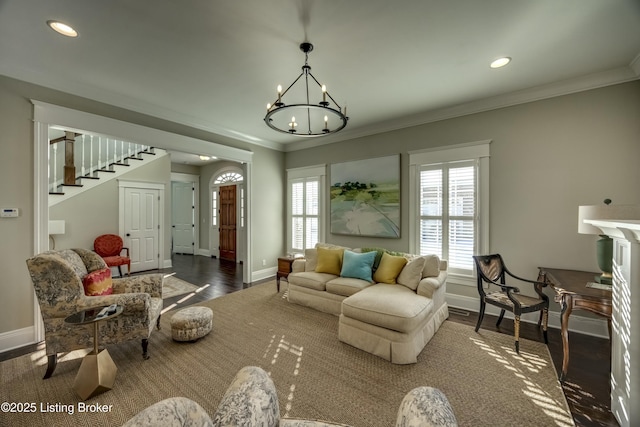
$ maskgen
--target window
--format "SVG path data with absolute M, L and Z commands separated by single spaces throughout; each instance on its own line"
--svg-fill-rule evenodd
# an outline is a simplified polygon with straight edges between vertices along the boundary
M 211 223 L 212 227 L 217 227 L 218 209 L 218 204 L 217 199 L 218 193 L 217 189 L 213 189 L 211 193 L 212 195 L 212 201 L 211 205 L 212 213 L 212 218 Z
M 289 215 L 288 252 L 302 252 L 306 249 L 314 247 L 323 237 L 324 222 L 322 217 L 323 196 L 321 190 L 324 182 L 325 166 L 288 170 L 288 195 L 289 202 L 288 211 Z
M 475 162 L 470 161 L 421 166 L 420 172 L 420 254 L 437 254 L 442 258 L 447 259 L 452 270 L 457 269 L 468 271 L 473 269 L 472 256 L 474 254 L 476 197 Z
M 486 252 L 488 248 L 488 170 L 489 142 L 453 146 L 447 149 L 431 150 L 410 153 L 410 172 L 413 176 L 413 188 L 410 193 L 416 195 L 414 205 L 412 222 L 414 230 L 410 233 L 417 236 L 411 245 L 413 250 L 421 254 L 435 254 L 448 261 L 450 274 L 469 277 L 474 275 L 473 254 Z
M 226 172 L 219 175 L 214 182 L 214 184 L 225 184 L 241 182 L 243 181 L 243 178 L 241 174 L 234 172 Z

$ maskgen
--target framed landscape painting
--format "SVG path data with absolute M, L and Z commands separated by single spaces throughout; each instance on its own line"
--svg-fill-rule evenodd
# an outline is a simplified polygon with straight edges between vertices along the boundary
M 330 189 L 330 217 L 331 233 L 341 234 L 393 238 L 400 238 L 400 155 L 382 157 L 332 164 L 330 171 L 331 184 Z

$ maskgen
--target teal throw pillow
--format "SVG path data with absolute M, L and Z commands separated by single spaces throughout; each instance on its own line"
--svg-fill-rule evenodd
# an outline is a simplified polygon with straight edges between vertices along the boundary
M 356 253 L 345 249 L 343 257 L 343 262 L 340 276 L 342 277 L 355 278 L 372 282 L 372 267 L 376 256 L 376 252 Z

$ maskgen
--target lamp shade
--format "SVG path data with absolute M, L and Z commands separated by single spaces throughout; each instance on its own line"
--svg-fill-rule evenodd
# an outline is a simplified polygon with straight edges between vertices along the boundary
M 49 223 L 49 229 L 48 231 L 50 235 L 65 234 L 65 220 L 50 220 Z
M 598 228 L 590 224 L 584 222 L 584 220 L 623 220 L 640 219 L 640 205 L 611 205 L 602 204 L 600 205 L 593 205 L 579 206 L 578 219 L 578 233 L 583 234 L 593 234 L 600 235 L 604 233 Z

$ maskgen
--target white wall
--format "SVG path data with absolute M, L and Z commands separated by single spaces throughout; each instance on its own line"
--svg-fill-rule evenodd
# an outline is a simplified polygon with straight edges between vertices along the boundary
M 65 220 L 65 234 L 54 236 L 56 244 L 56 249 L 75 248 L 93 249 L 93 242 L 96 237 L 102 234 L 119 234 L 119 224 L 118 220 L 119 210 L 118 201 L 119 193 L 118 180 L 150 182 L 165 185 L 165 203 L 163 215 L 164 221 L 164 259 L 170 258 L 171 215 L 170 156 L 163 156 L 132 171 L 110 180 L 90 190 L 77 195 L 50 208 L 49 213 L 51 220 Z M 161 267 L 164 260 L 160 260 Z

